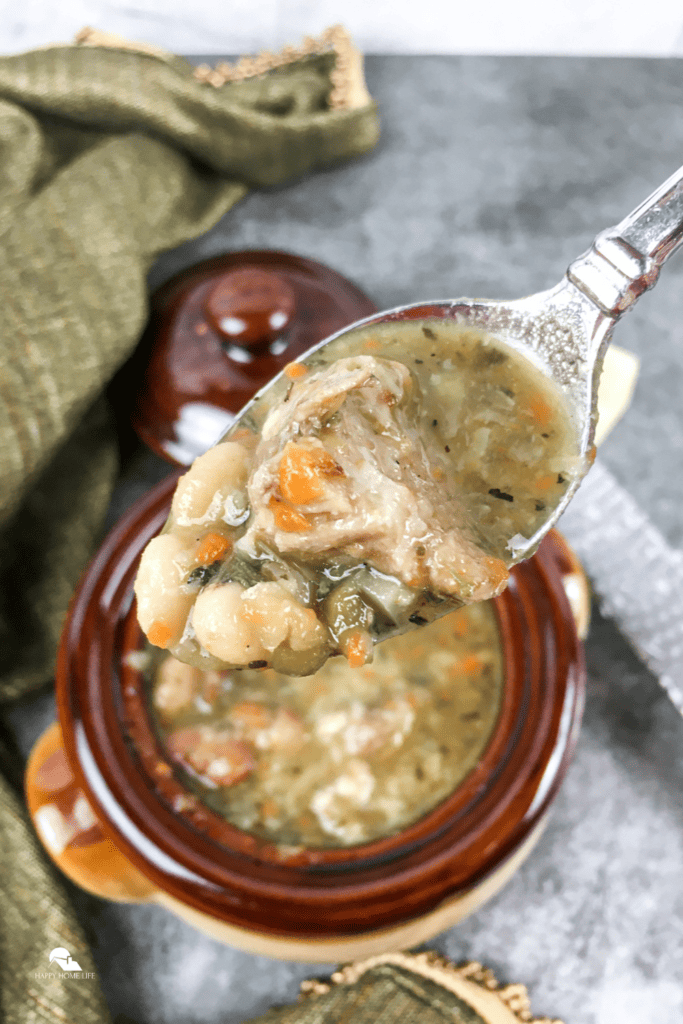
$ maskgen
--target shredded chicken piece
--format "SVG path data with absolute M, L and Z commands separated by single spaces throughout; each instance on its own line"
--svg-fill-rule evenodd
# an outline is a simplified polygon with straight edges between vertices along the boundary
M 464 601 L 480 601 L 496 595 L 506 586 L 508 572 L 503 562 L 486 554 L 473 539 L 454 488 L 449 485 L 447 460 L 427 447 L 414 420 L 414 387 L 409 370 L 402 363 L 366 356 L 342 359 L 293 385 L 288 402 L 276 406 L 265 421 L 247 487 L 252 516 L 247 530 L 235 548 L 251 555 L 264 543 L 306 559 L 319 560 L 321 556 L 343 554 L 359 559 L 411 586 Z M 299 451 L 300 474 L 291 487 L 294 447 Z M 279 512 L 282 506 L 292 514 L 288 519 Z M 303 494 L 298 504 L 291 498 Z M 316 465 L 327 468 L 316 473 Z

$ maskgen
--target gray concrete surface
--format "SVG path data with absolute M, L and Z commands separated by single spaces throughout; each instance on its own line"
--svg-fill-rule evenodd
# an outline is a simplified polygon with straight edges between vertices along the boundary
M 368 86 L 380 105 L 384 131 L 378 149 L 366 158 L 282 187 L 251 194 L 205 237 L 166 256 L 151 274 L 153 286 L 190 262 L 230 249 L 272 247 L 324 260 L 362 286 L 381 308 L 421 299 L 466 296 L 515 297 L 553 285 L 599 230 L 619 220 L 683 162 L 683 66 L 676 60 L 536 58 L 381 57 L 367 60 Z M 568 1024 L 679 1024 L 683 1017 L 683 721 L 612 623 L 596 614 L 586 648 L 590 676 L 584 724 L 574 764 L 560 793 L 547 831 L 523 868 L 490 904 L 431 944 L 456 960 L 474 957 L 490 966 L 503 981 L 523 981 L 529 988 L 535 1013 L 561 1018 Z M 102 982 L 113 1014 L 137 1024 L 234 1024 L 296 996 L 299 981 L 322 968 L 263 960 L 217 945 L 156 908 L 114 906 L 76 893 L 77 907 L 93 943 Z M 603 449 L 603 459 L 673 545 L 683 547 L 683 257 L 673 257 L 656 287 L 619 326 L 614 340 L 640 355 L 643 365 L 632 408 Z M 112 519 L 166 469 L 152 457 L 139 452 L 129 465 L 112 510 Z M 13 720 L 25 749 L 53 711 L 45 698 L 14 713 Z

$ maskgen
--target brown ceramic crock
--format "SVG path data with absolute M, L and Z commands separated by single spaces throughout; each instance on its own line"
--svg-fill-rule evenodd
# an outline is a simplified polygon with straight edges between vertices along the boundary
M 329 961 L 351 959 L 419 944 L 461 919 L 497 891 L 525 858 L 537 838 L 572 755 L 582 712 L 585 672 L 577 621 L 567 595 L 582 577 L 571 552 L 557 532 L 549 534 L 534 557 L 513 570 L 510 586 L 494 603 L 504 655 L 505 681 L 501 712 L 481 760 L 448 799 L 399 834 L 350 848 L 284 852 L 231 826 L 204 805 L 189 800 L 152 727 L 135 658 L 145 641 L 135 618 L 133 583 L 142 549 L 166 522 L 176 478 L 174 474 L 132 507 L 96 554 L 74 597 L 62 637 L 57 666 L 58 723 L 36 743 L 27 769 L 27 797 L 37 830 L 54 861 L 79 885 L 107 898 L 158 902 L 217 938 L 253 952 L 290 959 Z M 401 317 L 448 316 L 441 304 L 402 310 Z
M 61 736 L 54 728 L 35 746 L 28 772 L 28 800 L 38 830 L 57 863 L 80 885 L 113 899 L 156 900 L 201 928 L 235 945 L 268 955 L 328 961 L 413 945 L 457 921 L 500 887 L 531 847 L 570 760 L 581 716 L 584 682 L 582 649 L 562 581 L 574 571 L 571 554 L 558 534 L 549 535 L 534 558 L 514 569 L 510 587 L 495 603 L 506 666 L 503 703 L 497 724 L 480 763 L 446 801 L 398 835 L 349 849 L 309 850 L 288 856 L 229 825 L 203 805 L 181 814 L 183 790 L 151 727 L 143 699 L 140 674 L 131 665 L 130 653 L 143 649 L 143 637 L 136 621 L 132 589 L 138 560 L 146 542 L 162 527 L 168 513 L 174 481 L 172 477 L 138 502 L 111 533 L 90 566 L 73 601 L 58 657 L 57 690 Z M 51 840 L 40 815 L 52 804 L 78 825 L 74 835 Z M 80 816 L 72 811 L 80 798 Z

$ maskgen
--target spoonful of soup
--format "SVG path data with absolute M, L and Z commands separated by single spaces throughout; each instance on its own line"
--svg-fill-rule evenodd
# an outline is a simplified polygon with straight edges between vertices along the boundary
M 139 621 L 150 642 L 201 668 L 270 667 L 289 675 L 311 674 L 331 655 L 342 654 L 356 667 L 371 659 L 375 642 L 433 620 L 458 605 L 493 598 L 506 586 L 510 565 L 531 555 L 568 503 L 593 460 L 597 387 L 603 357 L 616 321 L 657 278 L 661 266 L 682 240 L 683 168 L 619 225 L 599 235 L 589 251 L 571 264 L 563 280 L 551 290 L 516 301 L 446 300 L 401 307 L 362 320 L 315 347 L 253 398 L 221 441 L 198 459 L 178 483 L 166 528 L 144 551 L 136 583 Z

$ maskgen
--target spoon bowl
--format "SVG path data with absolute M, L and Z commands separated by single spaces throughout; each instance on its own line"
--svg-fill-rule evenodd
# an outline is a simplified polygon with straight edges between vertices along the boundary
M 328 337 L 296 360 L 304 363 L 359 328 L 395 320 L 441 317 L 451 319 L 465 327 L 476 328 L 501 341 L 529 359 L 566 397 L 576 432 L 579 467 L 558 504 L 550 510 L 544 522 L 529 538 L 511 537 L 511 561 L 517 562 L 530 556 L 564 511 L 595 457 L 593 442 L 597 420 L 597 393 L 603 359 L 617 321 L 637 300 L 642 293 L 655 285 L 661 267 L 683 240 L 683 168 L 679 169 L 619 224 L 598 234 L 590 249 L 572 262 L 562 280 L 553 288 L 513 301 L 462 298 L 418 303 L 387 310 L 358 321 Z M 238 416 L 239 421 L 283 378 L 281 374 L 255 395 Z

